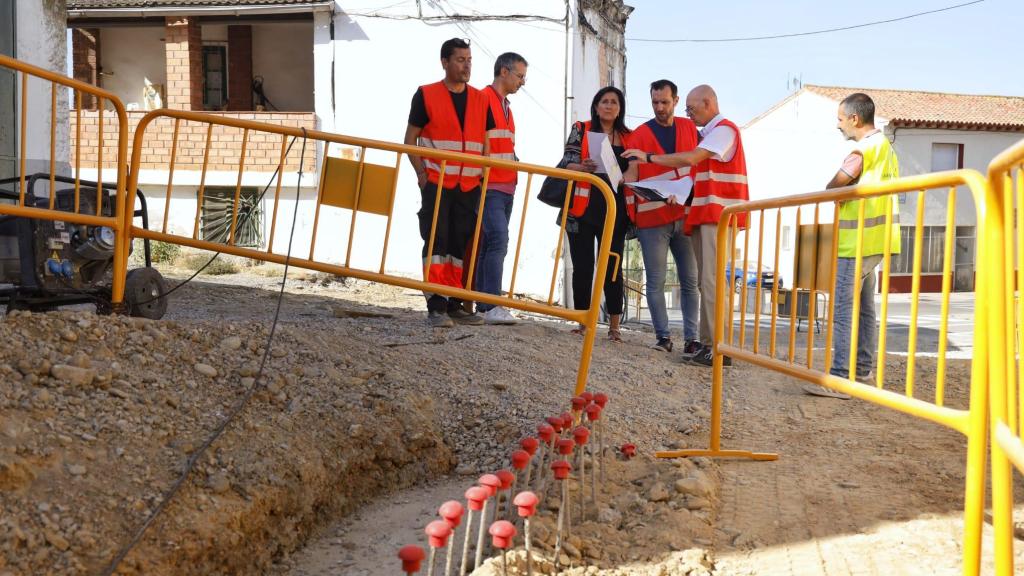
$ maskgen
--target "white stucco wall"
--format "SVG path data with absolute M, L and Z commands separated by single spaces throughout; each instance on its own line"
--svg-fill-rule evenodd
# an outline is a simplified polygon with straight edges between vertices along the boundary
M 905 176 L 933 172 L 932 155 L 933 143 L 963 144 L 963 168 L 976 170 L 985 175 L 989 163 L 996 155 L 1021 139 L 1021 133 L 922 129 L 901 129 L 894 132 L 894 146 L 900 158 L 901 175 Z M 945 225 L 947 217 L 946 199 L 949 193 L 937 190 L 926 193 L 925 212 L 925 225 Z M 957 226 L 975 226 L 977 221 L 974 201 L 966 187 L 959 187 L 957 192 L 956 221 Z M 906 196 L 905 203 L 901 205 L 903 224 L 911 224 L 916 213 L 917 195 L 911 194 Z
M 66 68 L 66 19 L 65 2 L 61 0 L 47 0 L 42 2 L 18 2 L 16 8 L 16 57 L 20 60 L 59 73 L 64 73 Z M 22 101 L 19 82 L 17 93 L 18 111 L 22 105 L 27 106 L 27 130 L 25 146 L 26 173 L 50 172 L 51 112 L 51 82 L 33 77 L 29 77 L 27 101 Z M 71 174 L 67 160 L 69 152 L 68 97 L 66 90 L 60 88 L 57 92 L 56 125 L 56 173 L 63 175 Z M 46 186 L 41 186 L 39 192 L 45 194 Z M 20 131 L 20 114 L 16 130 Z
M 518 22 L 494 20 L 472 21 L 419 20 L 415 4 L 372 10 L 368 2 L 339 4 L 334 15 L 334 44 L 330 44 L 330 14 L 318 14 L 315 27 L 316 111 L 325 130 L 401 143 L 405 132 L 411 99 L 418 86 L 439 81 L 443 76 L 439 54 L 441 44 L 451 37 L 469 37 L 475 61 L 470 84 L 481 89 L 492 81 L 494 58 L 506 50 L 520 53 L 529 63 L 526 86 L 510 98 L 517 123 L 517 154 L 523 162 L 552 166 L 560 159 L 564 143 L 566 75 L 566 36 L 564 23 L 542 21 Z M 538 203 L 534 197 L 541 181 L 534 178 L 520 259 L 516 290 L 547 296 L 558 230 L 554 222 L 558 211 Z M 416 216 L 421 198 L 410 164 L 402 162 L 387 268 L 391 271 L 414 276 L 421 273 L 421 243 Z M 565 3 L 531 0 L 497 8 L 494 3 L 474 0 L 460 3 L 462 13 L 493 14 L 531 14 L 557 20 L 565 16 Z M 507 289 L 523 203 L 524 176 L 514 205 L 510 235 L 512 240 L 504 278 Z M 596 76 L 596 66 L 579 68 L 572 78 L 572 93 L 585 101 L 585 111 L 594 90 L 577 88 L 585 77 Z M 373 242 L 355 255 L 353 265 L 372 269 L 379 265 L 380 245 Z M 360 231 L 370 239 L 383 237 L 384 218 L 361 217 Z M 343 215 L 332 232 L 333 246 L 345 246 L 349 218 Z M 393 166 L 395 155 L 369 152 L 368 161 Z M 429 18 L 445 16 L 438 9 L 423 3 L 423 16 Z M 332 109 L 329 74 L 333 61 L 335 72 L 335 103 Z M 570 51 L 569 62 L 576 56 Z
M 144 109 L 142 95 L 146 80 L 153 84 L 166 85 L 165 30 L 164 26 L 149 26 L 145 27 L 106 27 L 100 29 L 100 53 L 103 88 L 116 94 L 129 109 L 137 105 L 139 110 Z

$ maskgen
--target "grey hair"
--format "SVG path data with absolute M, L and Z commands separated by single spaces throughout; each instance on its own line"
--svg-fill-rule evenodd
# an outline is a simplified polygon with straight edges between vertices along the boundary
M 494 77 L 500 76 L 502 69 L 507 69 L 512 73 L 514 65 L 521 62 L 524 66 L 528 66 L 527 61 L 520 54 L 513 52 L 507 52 L 498 56 L 494 65 Z
M 874 125 L 875 105 L 872 99 L 866 94 L 858 92 L 851 94 L 844 99 L 841 104 L 845 113 L 849 115 L 855 114 L 860 117 L 862 122 L 866 124 Z

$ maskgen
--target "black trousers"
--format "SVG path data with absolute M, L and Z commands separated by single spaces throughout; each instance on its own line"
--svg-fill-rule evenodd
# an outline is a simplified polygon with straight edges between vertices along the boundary
M 570 255 L 573 265 L 572 281 L 574 308 L 578 310 L 590 308 L 595 268 L 596 253 L 603 230 L 603 226 L 596 226 L 579 218 L 578 222 L 578 232 L 568 234 Z M 611 242 L 611 251 L 620 255 L 618 259 L 610 255 L 604 285 L 604 292 L 607 312 L 612 315 L 622 314 L 624 306 L 624 286 L 621 270 L 621 258 L 623 254 L 626 225 L 624 219 L 617 219 Z M 612 281 L 613 273 L 617 279 Z
M 475 230 L 480 191 L 479 187 L 467 192 L 457 189 L 442 189 L 438 210 L 433 249 L 429 258 L 428 281 L 448 286 L 463 288 L 463 261 Z M 428 260 L 428 251 L 438 189 L 437 185 L 429 182 L 421 190 L 421 207 L 418 213 L 420 233 L 424 243 L 421 253 L 425 264 Z M 437 294 L 425 293 L 429 310 L 443 312 L 453 307 L 461 307 L 461 301 L 455 298 L 449 299 Z

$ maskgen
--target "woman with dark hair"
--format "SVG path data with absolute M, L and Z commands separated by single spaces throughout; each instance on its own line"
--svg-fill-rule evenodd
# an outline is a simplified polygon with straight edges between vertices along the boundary
M 569 250 L 573 265 L 572 284 L 574 309 L 590 309 L 595 265 L 596 249 L 603 233 L 606 211 L 606 200 L 598 190 L 591 190 L 588 183 L 578 183 L 575 188 L 566 226 L 569 239 Z M 630 131 L 624 124 L 625 104 L 623 92 L 612 85 L 598 90 L 592 101 L 590 121 L 575 123 L 566 142 L 563 159 L 559 165 L 571 170 L 594 173 L 597 166 L 591 155 L 597 155 L 600 151 L 590 151 L 587 133 L 604 133 L 609 140 L 620 168 L 624 173 L 629 162 L 621 157 Z M 620 258 L 610 257 L 604 284 L 605 303 L 610 319 L 608 336 L 611 341 L 622 342 L 619 324 L 624 305 L 623 282 Z M 627 224 L 627 218 L 622 191 L 613 188 L 616 206 L 616 215 L 610 250 L 622 256 Z M 607 174 L 597 174 L 611 186 Z M 581 326 L 572 331 L 581 334 L 585 329 Z

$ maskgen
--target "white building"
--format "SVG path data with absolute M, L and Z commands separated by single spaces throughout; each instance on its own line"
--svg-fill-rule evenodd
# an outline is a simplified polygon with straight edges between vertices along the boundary
M 522 161 L 551 166 L 560 158 L 568 126 L 578 118 L 588 117 L 591 97 L 604 84 L 623 86 L 625 70 L 624 27 L 631 9 L 618 0 L 523 0 L 513 3 L 482 0 L 385 2 L 332 0 L 237 1 L 233 0 L 68 0 L 75 75 L 116 92 L 129 107 L 129 122 L 133 128 L 148 106 L 141 93 L 148 82 L 170 108 L 191 109 L 394 142 L 403 140 L 412 95 L 418 86 L 440 80 L 439 46 L 450 37 L 469 38 L 475 59 L 471 84 L 479 88 L 491 83 L 494 58 L 505 51 L 518 52 L 529 61 L 528 84 L 511 98 L 517 124 L 517 153 Z M 533 200 L 527 217 L 516 291 L 547 295 L 557 235 L 554 211 Z M 402 161 L 386 270 L 412 276 L 421 275 L 420 240 L 415 215 L 421 203 L 412 170 Z M 203 137 L 190 133 L 190 153 L 180 149 L 168 217 L 170 230 L 191 235 L 196 207 Z M 162 222 L 170 135 L 160 135 L 148 152 L 140 173 L 140 186 L 150 199 L 152 221 Z M 237 177 L 228 160 L 209 166 L 200 237 L 214 232 L 225 216 L 223 195 L 233 195 Z M 318 149 L 307 154 L 293 254 L 308 254 L 318 173 L 325 151 Z M 320 215 L 315 258 L 332 262 L 343 261 L 350 218 L 346 210 L 327 208 Z M 352 266 L 374 270 L 378 267 L 385 222 L 381 216 L 360 216 Z M 275 169 L 280 141 L 253 142 L 251 152 L 266 160 L 248 163 L 242 182 L 247 196 L 256 199 Z M 262 220 L 248 239 L 254 246 L 266 243 L 271 203 L 262 201 Z M 259 76 L 267 105 L 259 112 L 251 83 Z M 394 154 L 369 152 L 366 161 L 394 166 Z M 518 233 L 524 177 L 513 215 L 512 239 Z M 292 204 L 283 200 L 277 229 L 292 219 Z M 285 171 L 285 190 L 295 186 L 297 161 Z M 95 109 L 83 116 L 83 129 L 95 131 Z M 284 253 L 288 235 L 276 234 L 274 251 Z M 330 156 L 351 156 L 354 151 L 330 148 Z M 513 259 L 506 258 L 506 288 Z M 91 167 L 82 176 L 95 175 L 95 157 Z M 534 180 L 532 197 L 541 183 Z
M 0 68 L 0 179 L 14 177 L 19 169 L 22 107 L 27 105 L 25 132 L 25 170 L 27 174 L 50 171 L 50 155 L 51 87 L 48 81 L 32 79 L 28 82 L 28 98 L 22 101 L 19 77 L 6 68 Z M 65 69 L 65 20 L 64 1 L 34 2 L 16 2 L 12 0 L 0 0 L 0 53 L 51 71 L 62 73 Z M 55 171 L 62 175 L 68 174 L 67 94 L 63 91 L 58 91 L 55 146 L 58 160 Z
M 806 85 L 742 128 L 752 200 L 823 190 L 853 146 L 836 130 L 838 105 L 849 93 L 864 92 L 871 96 L 876 105 L 876 126 L 883 130 L 898 154 L 902 176 L 962 168 L 974 169 L 984 173 L 991 158 L 1021 138 L 1024 133 L 1024 98 Z M 946 191 L 936 191 L 926 194 L 922 279 L 922 291 L 941 291 L 944 236 L 947 212 Z M 954 291 L 973 291 L 974 282 L 974 245 L 976 218 L 974 207 L 966 188 L 957 191 L 955 215 Z M 916 214 L 917 194 L 901 195 L 899 207 L 903 242 L 900 256 L 893 261 L 891 292 L 910 292 L 911 250 Z M 783 217 L 779 271 L 788 285 L 792 285 L 794 251 L 796 247 L 795 210 L 785 210 Z M 775 247 L 775 214 L 766 212 L 765 247 Z M 755 260 L 757 229 L 752 230 L 749 259 Z M 820 222 L 832 222 L 832 207 L 823 207 Z M 814 213 L 803 210 L 800 224 L 810 225 Z

